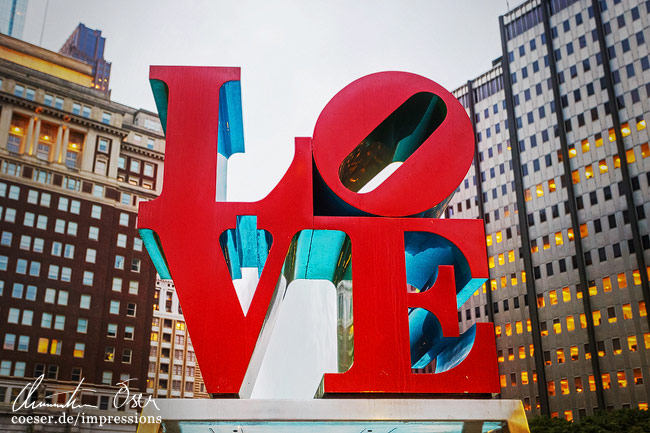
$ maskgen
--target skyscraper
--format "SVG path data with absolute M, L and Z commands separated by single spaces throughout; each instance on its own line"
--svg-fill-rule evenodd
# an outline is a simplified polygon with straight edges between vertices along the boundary
M 491 281 L 458 312 L 462 329 L 479 320 L 494 320 L 503 398 L 522 398 L 529 413 L 544 413 L 571 419 L 584 416 L 598 409 L 637 407 L 647 409 L 650 396 L 650 329 L 646 306 L 650 298 L 647 264 L 650 252 L 650 238 L 646 215 L 650 210 L 650 153 L 646 125 L 650 110 L 650 70 L 648 43 L 650 20 L 650 1 L 530 0 L 500 17 L 502 56 L 489 71 L 454 92 L 468 110 L 475 128 L 477 146 L 474 164 L 447 210 L 447 217 L 479 217 L 485 220 Z
M 0 0 L 0 33 L 6 34 L 15 38 L 21 39 L 23 35 L 28 0 Z
M 80 23 L 61 48 L 60 53 L 82 61 L 92 66 L 92 73 L 94 77 L 93 86 L 97 89 L 107 92 L 109 91 L 109 86 L 111 63 L 104 60 L 104 54 L 105 38 L 101 36 L 101 30 L 93 30 Z

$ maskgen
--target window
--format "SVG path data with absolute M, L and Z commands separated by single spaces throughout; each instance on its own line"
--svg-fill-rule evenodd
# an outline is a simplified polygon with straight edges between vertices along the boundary
M 129 303 L 128 302 L 127 307 L 126 315 L 130 317 L 135 317 L 136 315 L 136 307 L 137 307 L 135 303 Z
M 137 281 L 130 281 L 129 284 L 129 294 L 133 294 L 136 295 L 138 294 L 139 286 L 139 282 Z
M 120 306 L 120 301 L 116 300 L 111 300 L 110 302 L 110 306 L 109 310 L 110 314 L 119 314 Z
M 86 262 L 91 263 L 96 263 L 96 250 L 91 248 L 88 248 L 86 251 L 86 259 L 85 257 Z
M 109 323 L 107 327 L 107 336 L 113 338 L 117 337 L 118 327 L 118 325 L 117 324 Z
M 58 299 L 57 304 L 60 305 L 64 305 L 64 306 L 68 305 L 68 292 L 64 290 L 59 290 L 58 295 Z
M 91 295 L 83 294 L 82 294 L 80 298 L 80 308 L 85 309 L 89 309 L 91 304 Z
M 126 364 L 130 364 L 131 362 L 132 354 L 132 350 L 130 349 L 123 349 L 122 360 L 122 362 Z
M 136 159 L 131 159 L 130 164 L 130 171 L 132 172 L 139 173 L 140 171 L 140 161 Z
M 83 278 L 83 284 L 86 285 L 91 286 L 93 285 L 94 273 L 90 271 L 84 271 Z
M 150 138 L 148 138 L 147 141 L 147 148 L 151 150 L 153 150 L 155 146 L 155 142 L 154 139 Z
M 92 227 L 89 227 L 89 232 L 88 237 L 90 240 L 94 240 L 97 241 L 99 236 L 99 228 L 90 226 Z
M 91 110 L 90 107 L 86 106 L 83 106 L 82 109 L 82 116 L 88 118 L 89 118 L 91 114 Z
M 127 236 L 124 234 L 118 234 L 117 237 L 117 246 L 119 247 L 126 248 L 127 240 Z
M 122 212 L 121 214 L 120 212 L 119 224 L 122 226 L 129 226 L 129 214 L 124 212 Z M 119 234 L 118 236 L 118 243 L 119 241 Z
M 85 344 L 83 343 L 75 343 L 73 354 L 74 358 L 84 358 L 85 348 Z
M 132 260 L 131 267 L 131 271 L 136 272 L 140 272 L 140 267 L 141 263 L 140 259 L 135 258 L 133 259 Z
M 127 205 L 131 205 L 131 194 L 126 193 L 122 193 L 121 202 L 122 204 Z
M 69 222 L 68 223 L 67 234 L 72 236 L 76 236 L 77 234 L 78 224 L 75 222 L 71 222 L 73 221 Z
M 102 208 L 98 205 L 93 205 L 92 207 L 91 214 L 91 218 L 97 219 L 101 219 Z
M 88 325 L 88 320 L 84 318 L 79 318 L 77 324 L 77 332 L 80 333 L 87 333 Z
M 65 316 L 63 315 L 56 315 L 55 318 L 54 325 L 54 329 L 59 330 L 64 330 L 65 326 Z
M 154 168 L 153 164 L 148 163 L 144 163 L 144 169 L 143 173 L 145 176 L 152 177 L 154 176 Z
M 116 255 L 115 257 L 114 268 L 117 269 L 124 269 L 124 257 L 120 255 Z
M 105 112 L 103 112 L 102 117 L 102 123 L 109 124 L 110 124 L 111 118 L 111 113 Z
M 120 156 L 119 158 L 118 156 L 118 168 L 125 170 L 126 170 L 126 161 L 125 157 Z

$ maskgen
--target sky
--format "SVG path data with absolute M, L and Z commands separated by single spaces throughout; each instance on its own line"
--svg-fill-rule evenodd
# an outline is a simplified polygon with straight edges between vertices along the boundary
M 105 59 L 112 62 L 111 82 L 112 100 L 131 106 L 156 111 L 148 80 L 149 65 L 241 66 L 244 127 L 247 154 L 233 156 L 229 168 L 229 199 L 250 201 L 261 198 L 272 189 L 288 167 L 293 156 L 294 136 L 311 136 L 319 114 L 328 101 L 347 84 L 367 74 L 387 70 L 407 71 L 425 76 L 452 90 L 489 69 L 493 60 L 501 55 L 498 16 L 508 10 L 507 0 L 323 0 L 295 1 L 123 0 L 29 0 L 24 36 L 27 41 L 57 52 L 80 21 L 92 29 L 100 29 L 106 40 Z
M 319 114 L 330 99 L 347 84 L 367 74 L 388 70 L 407 71 L 427 77 L 452 90 L 486 71 L 500 54 L 498 16 L 508 10 L 507 0 L 391 0 L 215 1 L 183 0 L 29 0 L 24 40 L 57 52 L 78 23 L 101 30 L 106 39 L 105 59 L 112 62 L 110 86 L 112 100 L 135 107 L 156 111 L 148 80 L 149 65 L 241 66 L 242 96 L 246 154 L 233 156 L 228 167 L 229 200 L 250 201 L 264 197 L 278 181 L 293 159 L 294 136 L 311 136 Z M 310 285 L 297 282 L 290 286 L 278 316 L 275 330 L 262 366 L 254 397 L 311 398 L 324 371 L 335 371 L 336 303 L 333 288 L 322 282 Z M 298 371 L 303 380 L 294 380 Z

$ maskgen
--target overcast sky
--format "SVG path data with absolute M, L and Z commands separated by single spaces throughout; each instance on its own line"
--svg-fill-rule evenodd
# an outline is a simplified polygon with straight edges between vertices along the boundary
M 148 80 L 148 69 L 151 64 L 234 66 L 242 67 L 242 91 L 245 138 L 248 155 L 235 156 L 229 170 L 240 199 L 260 198 L 277 182 L 292 160 L 294 136 L 311 136 L 320 111 L 336 92 L 359 77 L 382 70 L 401 70 L 419 74 L 438 82 L 451 91 L 490 68 L 492 60 L 500 55 L 498 16 L 507 11 L 507 0 L 375 0 L 232 1 L 184 0 L 50 0 L 45 15 L 46 0 L 29 0 L 24 39 L 39 45 L 42 30 L 42 46 L 57 52 L 79 22 L 102 31 L 106 40 L 105 59 L 112 62 L 111 87 L 113 101 L 156 111 Z M 250 171 L 268 164 L 272 166 L 261 183 L 249 176 Z

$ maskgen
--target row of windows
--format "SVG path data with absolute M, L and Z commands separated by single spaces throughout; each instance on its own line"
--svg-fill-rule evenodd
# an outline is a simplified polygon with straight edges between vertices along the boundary
M 171 374 L 177 376 L 182 376 L 185 369 L 185 376 L 189 379 L 193 379 L 196 370 L 194 366 L 185 366 L 184 370 L 183 366 L 178 364 L 171 365 L 172 369 Z M 170 374 L 169 364 L 165 363 L 161 363 L 159 374 Z M 155 373 L 158 364 L 155 362 L 150 362 L 148 373 Z
M 28 100 L 35 101 L 36 93 L 35 89 L 27 87 L 21 84 L 15 84 L 13 94 L 16 96 L 24 98 Z M 47 93 L 45 93 L 43 99 L 43 104 L 60 110 L 64 110 L 64 98 Z M 91 107 L 82 104 L 78 102 L 73 102 L 71 112 L 76 115 L 79 115 L 86 118 L 91 118 Z M 112 114 L 103 110 L 101 118 L 101 122 L 107 124 L 111 123 Z
M 65 190 L 81 192 L 82 180 L 68 175 L 61 180 L 60 186 Z M 51 172 L 43 169 L 33 169 L 33 173 L 31 177 L 34 181 L 45 184 L 53 184 L 53 177 Z M 7 161 L 3 161 L 1 167 L 2 173 L 14 176 L 20 176 L 22 168 L 20 164 Z M 121 192 L 119 200 L 121 204 L 132 206 L 143 200 L 148 200 L 148 198 L 142 197 L 138 197 L 131 193 Z M 104 198 L 106 190 L 103 185 L 93 184 L 90 192 L 94 197 Z M 149 189 L 154 189 L 154 181 L 141 185 Z
M 166 364 L 171 356 L 171 349 L 167 347 L 160 347 L 160 355 L 158 355 L 158 347 L 155 343 L 151 345 L 150 352 L 150 358 L 158 358 L 161 360 L 161 364 Z M 190 350 L 186 352 L 181 349 L 174 349 L 174 360 L 182 361 L 186 355 L 187 359 L 185 360 L 188 362 L 196 362 L 196 357 L 194 352 Z M 150 340 L 154 342 L 158 340 Z

